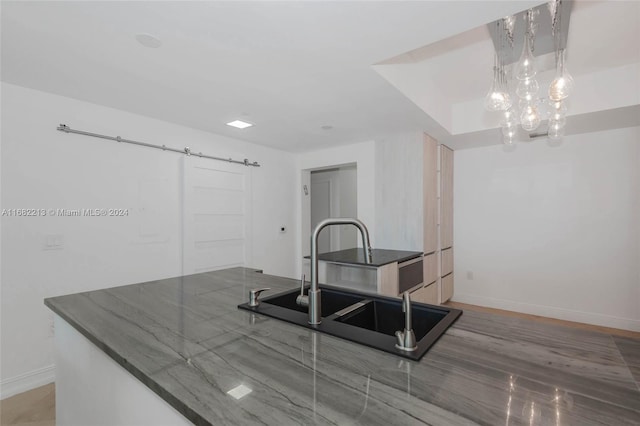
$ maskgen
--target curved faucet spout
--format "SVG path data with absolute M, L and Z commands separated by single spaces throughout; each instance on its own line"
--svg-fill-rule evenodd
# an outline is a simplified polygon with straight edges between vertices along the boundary
M 415 334 L 412 328 L 412 311 L 410 295 L 408 291 L 403 292 L 402 310 L 405 314 L 405 326 L 404 331 L 397 331 L 395 333 L 397 340 L 396 348 L 405 351 L 411 352 L 417 350 Z
M 318 223 L 313 232 L 311 238 L 311 285 L 308 296 L 309 308 L 309 324 L 313 325 L 317 325 L 321 323 L 321 300 L 318 279 L 318 238 L 320 233 L 325 227 L 335 225 L 352 225 L 357 227 L 361 233 L 365 260 L 366 263 L 372 263 L 372 257 L 368 229 L 360 220 L 353 218 L 328 218 Z

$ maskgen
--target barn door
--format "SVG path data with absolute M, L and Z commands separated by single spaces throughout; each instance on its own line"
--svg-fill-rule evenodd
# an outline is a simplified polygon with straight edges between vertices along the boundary
M 183 158 L 183 274 L 185 275 L 237 266 L 244 266 L 246 259 L 247 244 L 246 240 L 247 230 L 248 192 L 247 184 L 248 178 L 246 168 L 239 165 L 188 156 Z

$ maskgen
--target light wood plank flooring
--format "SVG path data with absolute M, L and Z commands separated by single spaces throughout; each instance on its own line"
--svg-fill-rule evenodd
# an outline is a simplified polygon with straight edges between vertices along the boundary
M 53 383 L 43 386 L 5 399 L 0 402 L 0 425 L 5 426 L 55 426 L 55 387 Z
M 469 310 L 526 319 L 548 324 L 564 326 L 610 334 L 616 336 L 640 339 L 640 332 L 637 332 L 582 323 L 563 320 L 511 311 L 473 305 L 457 302 L 449 301 L 443 305 L 463 310 Z

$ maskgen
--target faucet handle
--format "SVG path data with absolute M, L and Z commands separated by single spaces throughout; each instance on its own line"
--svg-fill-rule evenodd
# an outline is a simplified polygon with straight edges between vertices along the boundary
M 397 339 L 397 343 L 396 347 L 400 347 L 399 348 L 404 346 L 404 333 L 401 331 L 397 331 L 396 330 L 395 335 Z
M 302 274 L 301 278 L 300 287 L 300 296 L 304 296 L 304 292 L 305 278 L 305 274 Z
M 261 288 L 259 289 L 254 289 L 250 290 L 250 299 L 248 305 L 248 306 L 252 307 L 256 307 L 259 306 L 259 295 L 264 291 L 270 290 L 272 288 Z
M 309 296 L 305 296 L 304 294 L 305 276 L 306 275 L 302 274 L 301 279 L 300 289 L 300 293 L 296 298 L 296 304 L 303 307 L 308 307 L 309 305 Z

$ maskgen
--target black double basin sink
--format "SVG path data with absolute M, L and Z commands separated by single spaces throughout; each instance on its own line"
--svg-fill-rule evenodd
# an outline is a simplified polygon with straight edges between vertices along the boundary
M 321 310 L 322 322 L 318 325 L 309 325 L 307 307 L 300 306 L 295 302 L 300 290 L 291 290 L 261 299 L 258 307 L 251 307 L 247 304 L 239 304 L 238 308 L 271 317 L 331 335 L 414 360 L 419 360 L 456 319 L 462 314 L 461 310 L 445 307 L 412 302 L 412 325 L 418 348 L 414 351 L 406 351 L 396 348 L 397 339 L 395 335 L 396 331 L 403 331 L 405 327 L 405 315 L 402 310 L 402 301 L 398 299 L 349 291 L 329 286 L 321 286 Z

